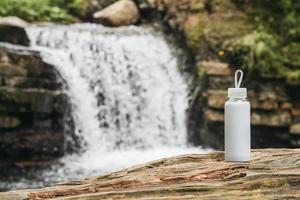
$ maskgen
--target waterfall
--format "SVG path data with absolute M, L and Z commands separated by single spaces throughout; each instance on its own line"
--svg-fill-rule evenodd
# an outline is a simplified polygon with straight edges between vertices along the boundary
M 61 159 L 65 166 L 54 173 L 64 177 L 67 172 L 73 178 L 114 170 L 126 166 L 168 156 L 192 152 L 199 152 L 199 149 L 191 148 L 187 146 L 186 115 L 186 110 L 188 106 L 187 86 L 178 69 L 178 61 L 162 34 L 152 28 L 130 26 L 121 28 L 109 28 L 93 24 L 77 24 L 73 25 L 30 26 L 26 30 L 30 38 L 32 49 L 40 50 L 43 60 L 55 66 L 66 83 L 65 91 L 69 97 L 72 104 L 72 113 L 75 124 L 75 134 L 82 140 L 81 145 L 83 149 L 83 153 L 79 155 L 68 155 Z M 81 174 L 77 176 L 73 174 Z

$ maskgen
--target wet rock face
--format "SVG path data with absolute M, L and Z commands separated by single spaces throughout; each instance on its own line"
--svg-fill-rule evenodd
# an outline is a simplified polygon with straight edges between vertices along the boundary
M 28 37 L 24 28 L 27 24 L 26 22 L 16 17 L 3 17 L 5 18 L 0 18 L 0 42 L 8 42 L 14 44 L 18 44 L 22 45 L 27 46 L 29 45 L 29 41 Z
M 137 22 L 139 18 L 139 12 L 137 7 L 133 1 L 131 0 L 120 0 L 116 2 L 101 10 L 97 12 L 93 15 L 96 22 L 100 23 L 107 26 L 111 26 L 115 27 L 128 25 L 133 24 Z
M 58 75 L 54 67 L 43 62 L 40 57 L 38 52 L 32 51 L 24 47 L 4 43 L 0 43 L 0 159 L 44 159 L 48 159 L 60 156 L 64 153 L 65 146 L 64 123 L 67 118 L 70 111 L 68 107 L 67 97 L 61 90 L 61 86 Z

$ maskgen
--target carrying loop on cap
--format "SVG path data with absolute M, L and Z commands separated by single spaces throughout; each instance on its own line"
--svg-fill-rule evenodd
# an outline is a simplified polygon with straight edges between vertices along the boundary
M 243 71 L 241 70 L 237 70 L 235 73 L 235 88 L 240 88 L 241 83 L 243 78 Z M 240 76 L 238 80 L 238 75 L 240 72 Z

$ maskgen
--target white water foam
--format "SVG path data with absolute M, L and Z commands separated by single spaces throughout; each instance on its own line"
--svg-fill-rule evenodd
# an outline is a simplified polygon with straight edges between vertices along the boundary
M 186 111 L 188 104 L 187 85 L 179 73 L 177 58 L 172 53 L 168 44 L 162 35 L 149 28 L 134 27 L 116 28 L 107 28 L 100 25 L 86 24 L 66 26 L 61 25 L 49 26 L 33 26 L 26 29 L 30 39 L 32 48 L 39 50 L 44 60 L 55 66 L 67 84 L 66 91 L 71 101 L 76 130 L 76 134 L 83 139 L 82 146 L 84 153 L 68 155 L 61 159 L 62 167 L 57 167 L 46 175 L 51 182 L 54 172 L 56 181 L 94 175 L 111 171 L 156 159 L 187 153 L 203 153 L 209 151 L 196 147 L 188 147 L 186 125 Z

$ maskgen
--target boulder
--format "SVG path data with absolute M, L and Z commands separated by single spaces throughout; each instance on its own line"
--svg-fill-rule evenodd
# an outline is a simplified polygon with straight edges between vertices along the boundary
M 292 111 L 292 115 L 296 117 L 300 117 L 300 108 L 293 108 Z
M 0 163 L 14 162 L 23 159 L 30 161 L 38 159 L 46 160 L 56 158 L 62 155 L 66 149 L 65 136 L 66 123 L 65 119 L 70 116 L 70 108 L 66 94 L 62 90 L 60 77 L 54 66 L 45 63 L 38 52 L 34 51 L 27 47 L 0 42 L 0 75 L 1 79 L 0 94 L 0 159 Z M 70 128 L 70 135 L 72 132 L 72 128 Z M 2 170 L 0 164 L 0 171 Z
M 300 136 L 300 122 L 293 124 L 290 126 L 290 133 L 295 134 L 299 134 Z
M 253 150 L 251 154 L 251 162 L 225 162 L 223 152 L 214 152 L 207 154 L 197 154 L 185 155 L 163 159 L 125 169 L 120 171 L 97 177 L 62 183 L 55 186 L 41 189 L 22 190 L 0 193 L 0 199 L 20 200 L 23 199 L 58 199 L 71 200 L 87 199 L 91 200 L 102 199 L 204 199 L 208 200 L 223 199 L 300 199 L 300 165 L 299 161 L 300 149 L 266 149 L 262 150 Z
M 205 111 L 205 116 L 206 120 L 210 121 L 211 122 L 224 122 L 224 114 L 221 112 L 213 110 L 209 110 Z
M 274 110 L 276 111 L 266 113 L 257 111 L 256 112 L 252 112 L 251 117 L 251 123 L 255 125 L 261 125 L 273 127 L 281 127 L 288 126 L 291 124 L 291 120 L 292 121 L 290 112 L 278 110 L 279 111 Z
M 19 18 L 15 17 L 2 17 L 4 18 L 0 18 L 0 33 L 1 37 L 0 38 L 0 42 L 6 42 L 14 44 L 24 45 L 25 46 L 29 46 L 29 39 L 27 35 L 25 29 L 25 25 L 26 27 L 27 23 Z
M 207 102 L 209 107 L 214 108 L 218 108 L 223 109 L 224 107 L 224 105 L 228 98 L 227 95 L 227 91 L 223 90 L 208 90 L 207 93 Z
M 96 22 L 103 24 L 103 25 L 116 27 L 120 26 L 124 26 L 136 23 L 138 21 L 139 17 L 139 11 L 135 3 L 131 0 L 120 0 L 116 2 L 105 8 L 104 9 L 97 12 L 93 15 Z
M 281 102 L 280 108 L 283 109 L 292 109 L 293 108 L 293 104 L 290 102 L 283 102 L 282 104 Z
M 197 62 L 197 66 L 199 70 L 203 70 L 207 75 L 215 75 L 224 76 L 228 76 L 232 75 L 232 70 L 229 66 L 228 63 L 219 62 L 215 61 L 202 61 L 198 63 Z
M 17 117 L 5 116 L 0 116 L 0 128 L 15 128 L 21 124 L 21 122 Z

